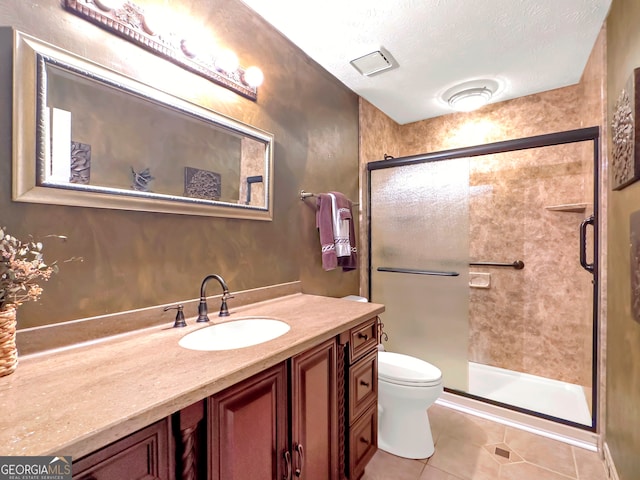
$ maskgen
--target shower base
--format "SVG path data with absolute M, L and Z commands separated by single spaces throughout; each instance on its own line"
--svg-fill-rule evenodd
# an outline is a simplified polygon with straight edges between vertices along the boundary
M 528 374 L 480 364 L 473 362 L 469 362 L 469 393 L 481 397 L 588 426 L 592 423 L 591 416 L 584 390 L 581 386 Z

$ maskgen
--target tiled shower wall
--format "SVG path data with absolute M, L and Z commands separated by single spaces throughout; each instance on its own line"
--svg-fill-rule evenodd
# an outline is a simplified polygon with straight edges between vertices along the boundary
M 579 227 L 581 220 L 592 211 L 591 169 L 585 169 L 585 159 L 593 159 L 592 149 L 580 143 L 470 158 L 470 258 L 475 261 L 512 262 L 519 259 L 525 262 L 525 269 L 485 267 L 472 267 L 470 272 L 481 272 L 490 275 L 490 288 L 470 288 L 469 331 L 469 360 L 476 362 L 561 380 L 586 386 L 591 386 L 591 344 L 592 318 L 591 275 L 581 268 L 578 261 Z
M 511 369 L 590 386 L 591 370 L 591 315 L 583 305 L 576 309 L 577 298 L 584 295 L 585 285 L 576 280 L 590 274 L 580 270 L 577 262 L 578 248 L 577 234 L 579 222 L 592 211 L 591 200 L 586 193 L 594 188 L 584 182 L 594 179 L 589 146 L 585 152 L 575 152 L 576 147 L 555 147 L 497 158 L 477 160 L 472 163 L 472 238 L 470 255 L 484 261 L 504 261 L 525 260 L 526 268 L 520 271 L 509 269 L 492 272 L 492 288 L 482 293 L 472 290 L 472 317 L 470 328 L 470 359 Z M 604 31 L 598 38 L 579 84 L 489 105 L 475 112 L 453 114 L 399 126 L 366 101 L 360 100 L 360 162 L 363 170 L 367 162 L 382 160 L 385 153 L 397 156 L 407 156 L 587 127 L 603 125 L 604 80 L 606 75 Z M 584 212 L 552 212 L 545 207 L 566 203 L 589 203 Z M 367 271 L 361 273 L 362 293 L 366 295 Z M 492 241 L 483 246 L 482 236 L 491 237 Z M 563 239 L 553 246 L 552 239 Z M 363 232 L 367 225 L 363 216 Z M 509 238 L 520 234 L 519 240 Z

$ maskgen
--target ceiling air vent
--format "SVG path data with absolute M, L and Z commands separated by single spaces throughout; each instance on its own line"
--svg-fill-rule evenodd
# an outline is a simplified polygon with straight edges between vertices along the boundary
M 395 61 L 387 51 L 382 48 L 380 49 L 368 54 L 355 59 L 349 62 L 362 74 L 368 76 L 370 76 L 385 71 L 394 67 L 397 65 Z

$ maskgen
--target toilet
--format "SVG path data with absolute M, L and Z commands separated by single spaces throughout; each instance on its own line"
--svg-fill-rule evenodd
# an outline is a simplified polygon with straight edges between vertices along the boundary
M 389 453 L 402 457 L 414 459 L 423 459 L 432 456 L 434 452 L 434 444 L 427 409 L 433 404 L 443 391 L 441 370 L 423 360 L 403 354 L 381 351 L 378 355 L 378 444 L 379 448 Z
M 432 456 L 434 452 L 434 444 L 427 409 L 433 404 L 443 391 L 442 374 L 438 368 L 423 360 L 404 354 L 382 351 L 378 352 L 378 448 L 397 456 L 413 459 L 423 459 Z M 350 295 L 344 299 L 366 302 L 367 298 Z

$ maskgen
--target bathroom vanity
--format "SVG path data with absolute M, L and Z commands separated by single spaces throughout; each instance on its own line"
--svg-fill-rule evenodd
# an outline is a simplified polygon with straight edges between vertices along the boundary
M 14 374 L 0 379 L 0 408 L 10 414 L 0 421 L 0 455 L 72 455 L 74 462 L 74 478 L 206 478 L 231 480 L 243 478 L 310 479 L 359 478 L 376 450 L 377 414 L 377 316 L 385 307 L 300 293 L 231 309 L 230 319 L 260 315 L 281 319 L 290 325 L 290 331 L 280 337 L 252 347 L 216 352 L 190 351 L 177 345 L 183 335 L 203 327 L 188 318 L 186 328 L 174 329 L 171 324 L 153 327 L 82 346 L 25 357 Z

